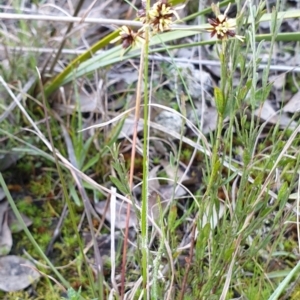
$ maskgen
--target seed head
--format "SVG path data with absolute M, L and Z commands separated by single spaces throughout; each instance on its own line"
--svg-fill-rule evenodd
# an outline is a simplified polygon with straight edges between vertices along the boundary
M 122 47 L 125 49 L 129 48 L 130 46 L 134 46 L 139 45 L 145 41 L 141 35 L 141 32 L 138 31 L 138 32 L 133 31 L 132 29 L 126 26 L 122 26 L 118 37 L 112 40 L 111 43 L 114 43 L 120 40 L 122 41 Z
M 152 28 L 154 32 L 162 32 L 170 30 L 170 25 L 172 24 L 174 15 L 178 20 L 180 18 L 179 17 L 177 13 L 173 8 L 168 2 L 167 0 L 159 0 L 150 8 L 149 13 L 149 24 Z M 145 7 L 144 5 L 143 9 L 139 10 L 137 15 L 141 21 L 145 24 L 147 23 L 147 16 Z
M 216 16 L 216 18 L 210 19 L 208 19 L 208 24 L 209 22 L 210 26 L 207 30 L 207 31 L 211 32 L 211 37 L 216 36 L 219 40 L 228 39 L 228 37 L 235 37 L 243 42 L 244 38 L 244 37 L 237 35 L 236 34 L 236 21 L 237 20 L 228 18 L 227 14 L 229 10 L 230 6 L 230 3 L 223 14 L 221 14 L 219 8 L 219 2 L 217 5 L 213 4 L 212 5 L 212 9 Z

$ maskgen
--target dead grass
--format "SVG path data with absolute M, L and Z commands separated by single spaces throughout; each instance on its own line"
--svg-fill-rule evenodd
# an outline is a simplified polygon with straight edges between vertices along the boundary
M 189 47 L 173 51 L 173 59 L 167 51 L 150 56 L 148 72 L 144 73 L 140 59 L 133 57 L 95 71 L 66 85 L 44 100 L 41 96 L 44 87 L 73 60 L 75 54 L 81 53 L 121 24 L 135 25 L 134 14 L 123 1 L 99 1 L 92 8 L 85 3 L 78 13 L 79 22 L 68 29 L 65 21 L 71 22 L 75 9 L 69 2 L 53 3 L 49 0 L 38 6 L 14 7 L 10 2 L 0 7 L 7 16 L 0 21 L 1 96 L 0 111 L 0 171 L 18 210 L 32 221 L 29 230 L 45 256 L 30 241 L 23 231 L 12 234 L 12 226 L 7 224 L 8 206 L 5 199 L 0 202 L 0 237 L 0 249 L 10 249 L 2 256 L 17 255 L 33 261 L 42 278 L 24 291 L 0 293 L 0 299 L 102 299 L 203 299 L 297 299 L 299 292 L 299 277 L 291 275 L 299 257 L 298 207 L 299 197 L 299 117 L 298 113 L 299 81 L 298 65 L 291 65 L 297 58 L 298 43 L 262 43 L 261 50 L 257 45 L 231 43 L 227 77 L 222 76 L 216 47 Z M 217 121 L 219 109 L 215 102 L 216 88 L 224 81 L 230 100 L 218 137 Z M 148 75 L 149 111 L 149 132 L 146 136 L 143 100 L 144 75 Z M 146 224 L 143 223 L 144 193 L 145 182 L 147 186 Z M 190 35 L 180 42 L 192 45 L 196 40 Z M 286 74 L 279 67 L 295 67 L 293 72 Z M 280 30 L 293 27 L 293 22 L 285 21 Z M 242 2 L 238 2 L 231 15 L 242 9 Z M 258 26 L 257 33 L 267 31 L 267 27 Z M 18 10 L 24 17 L 12 18 Z M 59 48 L 64 44 L 62 51 L 54 64 Z M 33 17 L 38 14 L 47 14 L 53 17 Z M 49 264 L 47 257 L 56 268 L 56 274 Z M 146 276 L 149 287 L 142 286 Z M 145 173 L 145 155 L 149 173 Z M 36 81 L 38 68 L 41 79 Z M 244 14 L 252 15 L 248 7 Z M 290 281 L 283 287 L 284 278 Z M 278 297 L 273 296 L 279 287 Z M 270 57 L 271 44 L 274 49 Z M 254 75 L 257 70 L 257 83 Z

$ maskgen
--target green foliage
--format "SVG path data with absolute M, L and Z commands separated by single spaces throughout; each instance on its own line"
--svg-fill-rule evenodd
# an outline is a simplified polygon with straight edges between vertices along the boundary
M 133 161 L 124 154 L 124 150 L 129 144 L 118 138 L 127 115 L 107 130 L 100 131 L 86 138 L 82 130 L 85 125 L 81 112 L 77 82 L 70 86 L 76 100 L 76 108 L 72 115 L 56 117 L 51 106 L 47 107 L 49 118 L 45 115 L 41 102 L 24 100 L 24 106 L 35 123 L 48 118 L 55 148 L 77 168 L 91 178 L 89 182 L 83 182 L 82 187 L 87 191 L 88 199 L 95 202 L 108 199 L 110 186 L 115 186 L 122 195 L 133 195 L 129 182 L 129 166 L 133 165 L 144 173 L 135 172 L 134 183 L 140 184 L 139 176 L 143 178 L 141 201 L 143 205 L 143 213 L 136 212 L 142 229 L 133 248 L 129 248 L 126 275 L 126 287 L 130 288 L 137 283 L 143 271 L 144 284 L 136 287 L 135 299 L 139 298 L 150 282 L 151 299 L 163 299 L 167 289 L 171 289 L 176 300 L 182 288 L 190 248 L 180 248 L 194 242 L 194 250 L 189 271 L 184 299 L 220 299 L 227 276 L 230 280 L 225 299 L 231 299 L 238 294 L 249 299 L 269 299 L 278 285 L 285 292 L 286 283 L 280 285 L 281 275 L 276 279 L 267 277 L 268 263 L 276 254 L 289 266 L 297 262 L 297 257 L 285 255 L 297 248 L 297 242 L 286 238 L 287 227 L 285 222 L 295 222 L 295 216 L 286 212 L 288 198 L 295 190 L 299 161 L 297 150 L 299 146 L 299 137 L 295 138 L 286 153 L 281 153 L 294 130 L 283 130 L 277 125 L 263 128 L 253 113 L 269 97 L 272 87 L 268 81 L 269 67 L 265 68 L 261 82 L 258 73 L 258 66 L 265 48 L 265 41 L 270 40 L 272 48 L 276 39 L 286 39 L 288 35 L 278 34 L 278 25 L 283 15 L 279 13 L 266 14 L 262 2 L 256 7 L 250 5 L 248 15 L 238 16 L 238 31 L 245 30 L 246 42 L 243 44 L 232 39 L 224 40 L 216 47 L 221 66 L 221 77 L 214 88 L 215 103 L 219 117 L 216 132 L 211 135 L 210 146 L 202 135 L 200 139 L 183 136 L 189 143 L 188 147 L 170 137 L 165 145 L 170 145 L 165 154 L 158 153 L 148 158 L 146 137 L 138 140 L 146 142 L 142 155 Z M 82 216 L 85 212 L 76 180 L 60 160 L 61 165 L 54 165 L 54 156 L 37 136 L 28 131 L 23 136 L 17 132 L 33 124 L 17 109 L 13 125 L 6 121 L 2 123 L 5 130 L 5 152 L 17 147 L 24 157 L 19 161 L 15 172 L 12 168 L 4 174 L 8 181 L 18 172 L 27 180 L 22 191 L 26 196 L 14 199 L 18 209 L 33 221 L 30 231 L 38 246 L 23 233 L 14 234 L 14 250 L 18 255 L 23 247 L 37 260 L 49 265 L 54 261 L 56 266 L 65 266 L 61 269 L 44 269 L 45 277 L 38 283 L 37 294 L 42 299 L 93 299 L 98 289 L 90 272 L 94 253 L 82 254 L 81 236 L 77 235 L 77 225 L 81 225 L 80 232 L 88 230 L 95 232 L 100 223 L 96 218 L 91 229 Z M 198 182 L 194 183 L 188 198 L 168 199 L 165 216 L 158 200 L 157 228 L 148 222 L 145 209 L 148 203 L 147 176 L 148 168 L 161 163 L 161 159 L 168 160 L 174 169 L 179 165 L 188 165 L 193 152 L 199 145 L 210 153 L 203 152 L 191 165 L 202 171 Z M 93 83 L 93 72 L 141 55 L 140 49 L 133 49 L 121 56 L 122 50 L 119 46 L 94 54 L 98 50 L 106 48 L 118 31 L 105 36 L 83 54 L 67 64 L 64 70 L 45 84 L 45 92 L 47 97 L 64 84 L 82 76 Z M 192 30 L 170 31 L 151 38 L 149 52 L 171 51 L 175 48 L 217 43 L 212 41 L 184 45 L 177 41 L 188 36 L 193 37 L 208 24 L 197 26 Z M 6 82 L 25 82 L 30 74 L 35 74 L 37 61 L 34 55 L 18 55 L 10 63 L 10 68 L 6 69 L 1 65 L 0 70 Z M 152 81 L 152 96 L 161 105 L 165 105 L 181 112 L 184 97 L 161 86 L 161 79 Z M 49 261 L 40 252 L 46 250 L 65 204 L 67 199 L 69 212 L 61 225 L 59 238 L 55 241 Z M 29 32 L 34 23 L 21 21 L 17 37 L 24 46 L 32 46 L 24 33 Z M 169 68 L 169 63 L 161 63 L 159 72 L 164 81 L 174 75 L 174 66 Z M 272 33 L 266 36 L 257 34 L 259 21 L 271 21 Z M 113 263 L 105 258 L 104 264 L 106 288 L 111 288 L 110 274 Z M 4 295 L 0 294 L 0 299 L 31 299 L 26 291 Z M 125 109 L 127 100 L 133 97 L 136 85 L 126 87 L 128 91 L 120 93 Z M 288 74 L 286 87 L 294 93 L 299 78 Z M 68 290 L 66 298 L 62 298 L 57 284 L 49 280 L 48 275 L 53 277 Z M 147 78 L 149 69 L 145 67 L 144 80 L 144 110 L 148 100 Z M 272 174 L 270 182 L 265 182 L 280 154 L 283 158 L 276 164 L 276 177 Z M 121 242 L 116 254 L 116 270 L 120 273 Z M 263 232 L 264 222 L 271 218 L 270 232 Z M 49 133 L 44 122 L 38 125 L 43 134 L 48 137 Z M 191 18 L 211 11 L 208 7 L 187 17 Z M 195 240 L 191 240 L 190 230 L 194 225 L 198 228 Z M 234 74 L 238 69 L 240 77 L 233 88 Z M 168 178 L 167 173 L 163 168 L 156 176 Z M 164 188 L 171 181 L 159 180 L 160 188 Z M 271 199 L 270 190 L 277 194 L 277 198 L 269 205 Z M 34 98 L 38 93 L 40 98 L 40 89 L 28 92 Z M 108 120 L 111 116 L 101 112 L 101 118 Z M 65 128 L 71 140 L 67 139 L 61 125 Z M 110 233 L 110 228 L 102 229 L 100 233 Z M 115 86 L 111 86 L 109 92 L 118 92 Z M 296 288 L 291 298 L 296 299 L 298 292 Z M 274 188 L 274 183 L 281 185 L 278 190 Z M 241 1 L 237 1 L 237 7 L 241 9 Z M 17 46 L 9 40 L 8 46 Z M 171 100 L 181 98 L 178 102 Z M 297 38 L 295 34 L 289 37 Z
M 81 286 L 78 291 L 76 291 L 72 288 L 69 288 L 67 291 L 67 298 L 62 297 L 61 299 L 64 300 L 80 300 L 81 298 Z

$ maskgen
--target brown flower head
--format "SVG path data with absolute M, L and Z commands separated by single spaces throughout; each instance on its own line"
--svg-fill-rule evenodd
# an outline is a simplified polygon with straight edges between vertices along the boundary
M 114 43 L 120 40 L 122 41 L 122 47 L 125 49 L 130 48 L 128 47 L 133 46 L 141 44 L 144 40 L 142 36 L 141 37 L 141 32 L 136 32 L 134 31 L 130 28 L 126 26 L 122 26 L 118 37 L 112 40 L 111 43 Z
M 210 26 L 207 30 L 207 31 L 211 32 L 211 37 L 215 36 L 216 35 L 218 39 L 223 40 L 223 39 L 227 39 L 229 37 L 235 37 L 240 40 L 243 41 L 244 37 L 237 35 L 236 34 L 236 21 L 237 20 L 228 18 L 227 14 L 229 10 L 230 6 L 230 3 L 223 14 L 221 14 L 219 8 L 219 2 L 217 5 L 213 4 L 212 5 L 212 9 L 216 16 L 216 18 L 210 19 L 208 19 Z
M 149 11 L 149 25 L 153 28 L 154 32 L 163 32 L 169 30 L 174 16 L 178 19 L 179 19 L 179 17 L 177 13 L 173 8 L 168 2 L 168 0 L 160 0 L 155 3 L 154 4 Z M 145 24 L 146 24 L 147 20 L 147 16 L 146 12 L 145 5 L 143 5 L 143 9 L 139 10 L 137 15 L 140 20 Z

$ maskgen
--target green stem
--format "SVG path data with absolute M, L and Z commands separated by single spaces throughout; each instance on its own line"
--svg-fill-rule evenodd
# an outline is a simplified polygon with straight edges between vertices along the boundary
M 145 57 L 144 55 L 145 63 L 144 74 L 145 78 L 144 99 L 144 129 L 143 134 L 144 132 L 143 153 L 143 176 L 142 197 L 141 220 L 142 252 L 142 268 L 144 296 L 144 299 L 147 299 L 147 288 L 148 256 L 148 246 L 147 248 L 148 240 L 148 224 L 147 220 L 148 202 L 148 154 L 147 156 L 148 150 L 148 121 L 148 90 L 146 93 L 147 87 L 147 82 L 148 73 L 146 77 L 146 73 L 148 72 L 148 59 L 146 59 L 148 54 L 146 49 Z
M 221 96 L 218 100 L 215 94 L 216 105 L 218 113 L 217 130 L 216 140 L 214 144 L 213 149 L 211 160 L 211 164 L 212 170 L 207 189 L 204 196 L 210 196 L 214 188 L 215 183 L 217 182 L 217 178 L 221 163 L 218 155 L 221 143 L 221 139 L 224 117 L 225 113 L 227 104 L 228 97 L 226 89 L 227 84 L 226 81 L 227 77 L 229 56 L 228 49 L 228 41 L 223 40 L 221 46 L 221 51 L 219 56 L 221 65 L 221 75 L 220 88 Z
M 148 263 L 149 259 L 148 242 L 148 222 L 147 218 L 148 208 L 148 148 L 148 86 L 148 72 L 149 62 L 148 58 L 149 54 L 149 40 L 150 36 L 149 27 L 146 27 L 145 34 L 144 57 L 140 57 L 144 60 L 144 128 L 143 135 L 144 139 L 143 144 L 143 174 L 142 197 L 141 219 L 142 255 L 142 266 L 143 288 L 143 299 L 146 300 L 148 299 L 148 291 L 147 287 L 148 277 Z M 148 14 L 150 7 L 150 0 L 147 0 L 147 5 L 146 10 Z
M 219 150 L 221 142 L 221 137 L 223 125 L 223 121 L 224 119 L 223 114 L 219 114 L 218 117 L 217 133 L 216 140 L 214 145 L 212 154 L 211 161 L 212 170 L 208 185 L 205 194 L 205 196 L 209 196 L 213 190 L 214 185 L 215 185 L 220 166 L 220 161 L 218 155 Z

